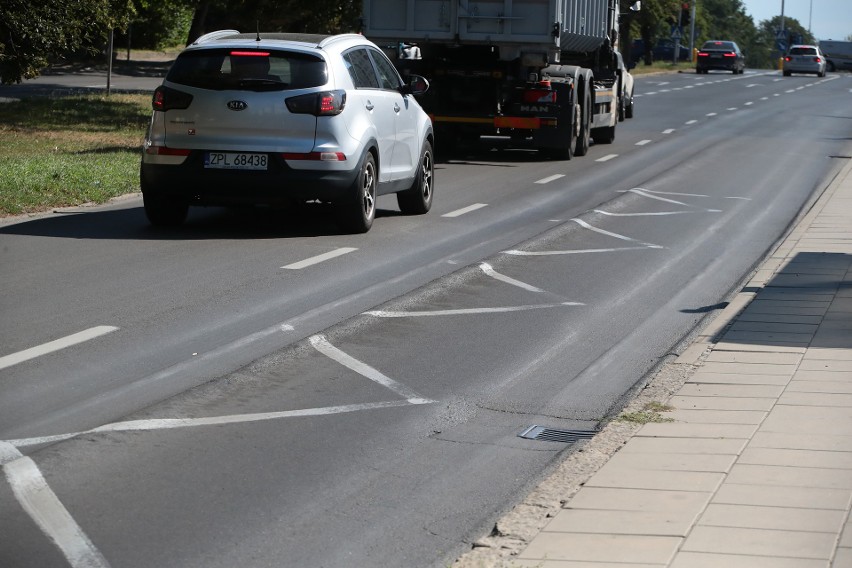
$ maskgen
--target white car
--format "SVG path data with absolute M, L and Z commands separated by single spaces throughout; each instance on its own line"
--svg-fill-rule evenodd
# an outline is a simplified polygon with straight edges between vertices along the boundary
M 620 85 L 618 113 L 618 120 L 622 121 L 626 118 L 633 118 L 634 112 L 634 79 L 628 68 L 624 64 L 622 56 L 620 52 L 615 52 L 617 61 L 620 79 Z M 632 63 L 631 68 L 636 65 Z
M 783 76 L 791 76 L 792 73 L 811 73 L 815 74 L 819 77 L 825 77 L 827 62 L 819 47 L 811 45 L 792 45 L 783 60 Z
M 428 90 L 428 81 L 414 74 L 404 81 L 378 46 L 356 34 L 333 35 L 262 33 L 241 34 L 231 29 L 207 34 L 181 52 L 153 97 L 153 114 L 144 142 L 140 178 L 146 215 L 153 225 L 177 225 L 185 220 L 189 205 L 279 204 L 317 200 L 331 203 L 343 228 L 352 232 L 368 232 L 374 220 L 377 194 L 396 193 L 400 209 L 407 214 L 424 214 L 432 207 L 434 184 L 432 121 L 413 97 Z

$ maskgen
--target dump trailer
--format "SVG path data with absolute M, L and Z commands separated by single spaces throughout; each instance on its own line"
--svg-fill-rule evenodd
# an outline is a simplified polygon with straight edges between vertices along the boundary
M 362 33 L 384 49 L 403 76 L 410 73 L 427 77 L 431 88 L 418 100 L 432 118 L 438 149 L 448 149 L 463 141 L 488 141 L 516 147 L 532 147 L 561 160 L 586 154 L 591 139 L 598 143 L 612 143 L 619 114 L 621 78 L 614 52 L 617 48 L 618 0 L 363 0 Z

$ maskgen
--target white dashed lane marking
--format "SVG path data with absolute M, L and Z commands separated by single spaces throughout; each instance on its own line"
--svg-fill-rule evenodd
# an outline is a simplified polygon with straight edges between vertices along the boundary
M 487 206 L 487 204 L 477 203 L 442 215 L 442 217 L 451 218 L 457 217 L 476 210 L 483 208 Z
M 98 326 L 31 348 L 2 357 L 0 357 L 0 370 L 31 359 L 66 348 L 81 343 L 85 342 L 115 331 L 120 328 L 111 326 Z
M 281 267 L 283 269 L 297 270 L 312 266 L 357 250 L 357 248 L 349 247 L 342 247 L 332 251 Z

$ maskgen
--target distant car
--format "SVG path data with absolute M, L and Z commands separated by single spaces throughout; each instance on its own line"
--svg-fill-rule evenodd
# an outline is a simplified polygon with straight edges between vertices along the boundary
M 619 72 L 621 77 L 621 89 L 619 94 L 618 107 L 618 120 L 622 121 L 626 118 L 633 118 L 634 112 L 634 79 L 628 68 L 624 64 L 623 58 L 621 53 L 617 52 L 615 54 L 617 59 Z
M 783 60 L 783 75 L 787 77 L 794 73 L 811 73 L 816 74 L 820 78 L 825 76 L 827 62 L 819 47 L 811 45 L 792 45 Z
M 425 78 L 412 74 L 405 83 L 387 57 L 376 45 L 357 34 L 328 35 L 266 33 L 241 34 L 233 29 L 206 34 L 180 53 L 152 99 L 153 115 L 144 141 L 140 178 L 145 213 L 153 225 L 177 225 L 183 222 L 190 205 L 288 204 L 315 200 L 331 203 L 340 225 L 349 232 L 368 232 L 375 218 L 377 194 L 396 193 L 401 212 L 418 215 L 429 211 L 434 196 L 432 121 L 413 97 L 429 89 Z
M 738 45 L 734 41 L 716 40 L 712 40 L 704 43 L 697 53 L 696 66 L 696 73 L 702 73 L 706 74 L 710 70 L 721 70 L 730 71 L 734 74 L 740 74 L 744 73 L 745 65 L 745 58 Z

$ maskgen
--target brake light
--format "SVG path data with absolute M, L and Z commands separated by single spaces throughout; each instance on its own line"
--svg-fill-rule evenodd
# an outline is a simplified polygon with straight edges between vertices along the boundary
M 556 102 L 556 91 L 551 90 L 549 81 L 547 82 L 541 82 L 537 84 L 537 88 L 526 89 L 523 93 L 523 102 L 528 103 L 541 103 Z
M 269 57 L 270 52 L 253 51 L 231 51 L 230 54 L 232 56 L 239 56 L 250 57 L 254 56 L 261 57 Z
M 822 61 L 823 60 L 819 57 L 815 57 L 814 60 L 817 63 L 821 63 Z
M 736 57 L 736 54 L 734 53 L 723 53 L 724 57 Z
M 161 86 L 155 89 L 152 99 L 152 108 L 156 111 L 166 111 L 172 109 L 185 109 L 189 107 L 193 99 L 192 95 L 169 87 Z
M 340 152 L 312 152 L 308 153 L 283 153 L 282 156 L 285 160 L 296 160 L 319 161 L 346 161 L 346 157 L 344 153 Z
M 696 55 L 698 55 L 698 57 L 708 57 L 709 55 L 709 53 L 705 52 L 700 52 Z
M 311 114 L 315 116 L 333 116 L 339 114 L 344 110 L 346 102 L 346 92 L 343 90 L 335 90 L 296 96 L 286 99 L 285 103 L 290 112 L 297 114 Z
M 784 60 L 787 62 L 790 62 L 792 59 L 793 58 L 789 56 L 785 56 Z
M 158 146 L 150 145 L 145 148 L 145 153 L 152 155 L 169 156 L 187 156 L 191 153 L 189 149 L 181 149 L 171 148 L 164 146 Z

